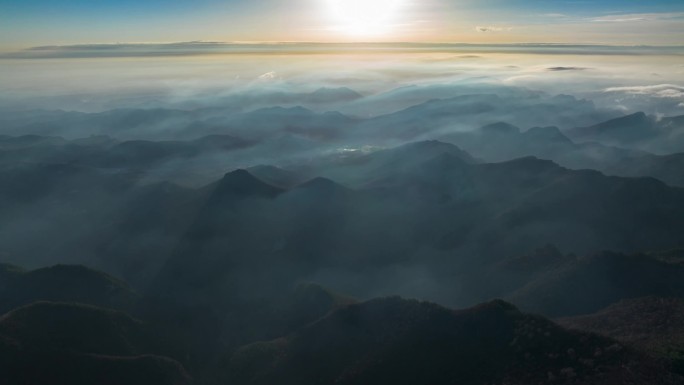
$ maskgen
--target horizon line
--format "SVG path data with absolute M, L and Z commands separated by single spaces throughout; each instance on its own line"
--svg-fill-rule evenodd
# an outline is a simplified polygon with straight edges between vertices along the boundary
M 684 55 L 684 45 L 624 45 L 593 43 L 524 42 L 516 43 L 421 42 L 389 41 L 328 42 L 311 41 L 196 41 L 160 42 L 121 42 L 34 46 L 18 50 L 0 52 L 0 59 L 58 59 L 156 57 L 216 55 L 283 54 L 321 54 L 372 53 L 387 54 L 440 52 L 447 53 L 483 53 L 556 54 L 598 55 Z
M 436 46 L 443 45 L 482 46 L 572 46 L 636 48 L 640 47 L 649 48 L 684 48 L 684 45 L 626 44 L 618 44 L 598 42 L 570 42 L 490 42 L 484 43 L 456 41 L 423 41 L 419 42 L 413 41 L 322 41 L 300 40 L 293 41 L 275 40 L 229 40 L 225 41 L 217 40 L 189 40 L 187 41 L 152 41 L 102 42 L 63 44 L 40 45 L 21 48 L 19 51 L 28 50 L 58 48 L 72 48 L 106 46 L 138 46 L 165 45 L 169 46 L 178 45 L 289 45 L 305 44 L 332 45 L 372 44 L 377 45 L 432 45 Z

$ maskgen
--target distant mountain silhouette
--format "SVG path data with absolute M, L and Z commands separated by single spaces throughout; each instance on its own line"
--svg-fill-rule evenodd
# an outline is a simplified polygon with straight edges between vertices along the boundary
M 283 190 L 267 184 L 255 177 L 248 171 L 240 169 L 226 174 L 222 180 L 218 184 L 214 192 L 215 199 L 234 198 L 244 198 L 257 197 L 272 198 L 280 194 Z
M 556 127 L 533 127 L 526 131 L 507 123 L 500 122 L 485 126 L 473 131 L 451 133 L 440 136 L 440 140 L 455 144 L 477 157 L 489 162 L 500 162 L 526 156 L 533 156 L 554 161 L 562 166 L 574 169 L 595 169 L 611 175 L 631 177 L 654 177 L 674 186 L 682 186 L 682 175 L 678 167 L 679 154 L 660 156 L 642 150 L 641 148 L 658 152 L 684 151 L 684 147 L 678 150 L 676 146 L 655 144 L 646 146 L 639 146 L 607 141 L 593 141 L 587 142 L 580 139 L 575 143 Z M 605 123 L 608 127 L 619 126 L 625 121 L 635 120 L 625 118 Z M 673 125 L 664 121 L 676 122 L 678 118 L 665 118 L 657 124 Z M 637 114 L 648 121 L 652 119 L 642 114 Z M 628 148 L 616 147 L 616 145 L 629 147 Z
M 346 155 L 324 159 L 320 162 L 311 163 L 302 165 L 297 171 L 312 176 L 323 176 L 348 185 L 361 187 L 375 180 L 395 173 L 399 173 L 406 169 L 418 167 L 423 163 L 444 154 L 448 154 L 465 163 L 477 163 L 478 161 L 469 154 L 452 144 L 436 141 L 423 141 L 407 144 L 394 148 L 380 150 L 369 153 L 356 152 Z
M 303 92 L 264 90 L 256 89 L 246 90 L 237 94 L 230 95 L 223 97 L 213 97 L 208 100 L 201 100 L 208 105 L 221 106 L 228 105 L 241 107 L 247 109 L 252 109 L 260 107 L 277 105 L 282 106 L 304 105 L 310 107 L 318 107 L 326 105 L 338 105 L 353 102 L 363 98 L 361 94 L 347 87 L 323 87 L 310 92 Z
M 550 143 L 556 143 L 560 145 L 567 145 L 571 143 L 570 139 L 565 136 L 558 128 L 553 126 L 551 127 L 533 127 L 523 133 L 523 136 L 529 141 L 536 141 Z
M 658 134 L 656 130 L 657 124 L 656 118 L 647 116 L 644 112 L 639 112 L 619 118 L 618 118 L 590 127 L 573 129 L 567 132 L 577 139 L 599 141 L 606 140 L 613 141 L 617 144 L 632 145 L 636 142 L 651 139 Z
M 642 112 L 632 114 L 588 127 L 573 128 L 567 131 L 568 135 L 575 140 L 586 142 L 593 141 L 607 144 L 653 151 L 659 154 L 678 152 L 684 152 L 684 120 L 683 116 L 659 118 L 649 116 Z
M 424 270 L 436 292 L 449 293 L 439 300 L 458 302 L 484 298 L 492 292 L 501 297 L 511 293 L 495 291 L 500 278 L 488 285 L 481 281 L 490 267 L 509 257 L 522 255 L 547 242 L 580 256 L 604 249 L 632 252 L 682 246 L 681 232 L 684 228 L 684 191 L 651 179 L 612 178 L 594 171 L 565 169 L 552 162 L 531 157 L 495 164 L 467 163 L 455 146 L 429 142 L 319 165 L 322 175 L 335 174 L 343 185 L 320 178 L 288 190 L 278 189 L 241 170 L 228 174 L 218 184 L 155 282 L 155 292 L 185 302 L 216 306 L 220 298 L 270 298 L 301 280 L 311 280 L 360 297 L 373 293 L 396 290 L 403 282 L 387 278 L 397 272 L 397 267 Z M 521 296 L 519 301 L 543 312 L 570 311 L 564 304 L 538 304 Z M 596 310 L 578 298 L 578 309 Z M 344 185 L 361 185 L 353 190 Z M 546 293 L 563 293 L 549 289 Z M 586 300 L 602 299 L 599 295 Z
M 317 177 L 296 186 L 288 192 L 295 194 L 303 194 L 310 195 L 313 199 L 320 198 L 333 200 L 339 198 L 339 196 L 348 193 L 349 189 L 329 179 L 321 177 Z
M 4 151 L 23 149 L 28 147 L 52 145 L 63 145 L 67 143 L 65 139 L 61 137 L 34 135 L 24 135 L 15 137 L 9 136 L 4 136 L 0 137 L 0 149 Z
M 8 119 L 2 119 L 3 127 L 2 133 L 17 136 L 29 134 L 51 136 L 59 136 L 69 139 L 83 138 L 93 135 L 106 135 L 122 141 L 139 140 L 171 141 L 178 140 L 193 140 L 210 135 L 229 135 L 251 140 L 291 132 L 296 132 L 306 136 L 325 138 L 337 137 L 343 128 L 355 124 L 356 120 L 339 113 L 328 114 L 315 112 L 300 105 L 292 105 L 291 98 L 286 107 L 264 105 L 264 101 L 248 102 L 249 106 L 245 110 L 225 104 L 217 107 L 201 108 L 192 110 L 167 108 L 133 109 L 117 109 L 96 113 L 34 110 L 31 114 L 19 114 Z M 303 104 L 320 104 L 337 97 L 347 99 L 354 96 L 347 91 L 321 90 L 319 94 L 304 95 Z
M 356 91 L 346 87 L 332 88 L 323 87 L 307 95 L 308 97 L 305 101 L 312 103 L 328 103 L 346 101 L 350 101 L 358 99 L 364 97 Z
M 305 177 L 294 172 L 273 166 L 267 165 L 260 165 L 248 168 L 249 173 L 270 184 L 278 187 L 288 189 L 304 182 L 306 178 Z
M 680 187 L 684 187 L 684 153 L 678 153 L 669 155 L 647 155 L 625 158 L 618 162 L 615 162 L 604 167 L 604 171 L 613 175 L 637 177 L 642 176 L 650 176 L 658 179 L 670 185 Z
M 198 186 L 216 178 L 226 171 L 205 166 L 221 162 L 237 162 L 241 164 L 252 157 L 261 158 L 264 153 L 278 154 L 266 161 L 277 163 L 288 157 L 302 157 L 308 161 L 319 156 L 316 148 L 334 148 L 336 139 L 315 128 L 319 134 L 306 133 L 293 125 L 286 129 L 270 133 L 264 137 L 249 140 L 234 136 L 222 134 L 209 135 L 190 140 L 165 140 L 161 141 L 139 140 L 120 142 L 104 135 L 69 141 L 56 137 L 31 136 L 6 138 L 3 142 L 14 143 L 11 148 L 0 152 L 0 166 L 4 163 L 15 164 L 19 162 L 73 164 L 104 169 L 109 172 L 113 169 L 131 169 L 156 181 L 171 180 L 178 183 Z M 556 127 L 534 127 L 526 131 L 507 123 L 500 122 L 485 126 L 473 131 L 454 132 L 436 135 L 440 140 L 456 144 L 478 158 L 491 162 L 505 161 L 526 156 L 533 156 L 554 161 L 566 167 L 577 169 L 595 169 L 612 175 L 635 177 L 649 176 L 658 178 L 672 185 L 682 185 L 680 173 L 674 171 L 677 165 L 670 156 L 657 156 L 642 150 L 621 148 L 596 142 L 574 143 Z M 677 151 L 676 140 L 663 139 L 661 144 L 649 144 L 646 149 L 662 154 L 679 151 L 684 152 L 684 146 Z M 264 113 L 301 114 L 316 114 L 305 109 L 297 108 L 267 109 Z M 335 158 L 337 162 L 360 160 L 365 155 L 364 151 L 354 151 Z M 677 118 L 664 118 L 657 122 L 667 127 L 679 124 Z M 333 112 L 320 115 L 328 119 L 345 119 Z M 321 175 L 309 169 L 306 174 L 310 178 Z M 281 187 L 292 187 L 291 182 Z M 268 174 L 260 175 L 268 180 Z M 465 159 L 470 155 L 460 154 Z
M 412 141 L 434 138 L 446 133 L 468 131 L 503 117 L 511 124 L 524 127 L 545 126 L 575 127 L 585 122 L 601 121 L 614 116 L 597 110 L 591 102 L 564 95 L 549 97 L 540 92 L 511 88 L 502 93 L 500 89 L 482 89 L 469 93 L 445 85 L 443 90 L 438 90 L 439 86 L 431 87 L 406 87 L 392 91 L 387 95 L 379 95 L 364 98 L 358 101 L 367 105 L 356 107 L 363 110 L 375 107 L 387 111 L 378 116 L 377 111 L 370 110 L 369 114 L 375 117 L 360 122 L 348 138 L 357 140 L 361 138 L 367 141 L 374 139 L 387 138 Z M 403 99 L 409 105 L 399 110 L 386 110 L 383 100 Z M 403 104 L 394 102 L 387 104 L 394 106 Z M 467 90 L 468 86 L 463 86 L 463 90 Z
M 190 141 L 128 141 L 120 143 L 89 159 L 84 159 L 82 162 L 96 165 L 100 167 L 129 168 L 145 168 L 161 162 L 177 159 L 182 160 L 202 156 L 210 156 L 219 153 L 254 146 L 253 142 L 226 135 L 211 135 Z

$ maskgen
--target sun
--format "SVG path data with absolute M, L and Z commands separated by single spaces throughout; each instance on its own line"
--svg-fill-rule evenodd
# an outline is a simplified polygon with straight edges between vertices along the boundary
M 377 35 L 385 34 L 391 31 L 398 11 L 404 0 L 326 0 L 330 3 L 330 8 L 333 18 L 333 24 L 332 29 L 356 36 L 364 36 L 371 37 Z

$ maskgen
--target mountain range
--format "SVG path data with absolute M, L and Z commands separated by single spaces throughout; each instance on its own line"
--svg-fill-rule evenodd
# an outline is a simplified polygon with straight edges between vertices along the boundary
M 3 114 L 0 123 L 0 287 L 0 384 L 158 384 L 162 385 L 371 384 L 684 384 L 681 320 L 684 294 L 684 154 L 682 117 L 657 118 L 641 113 L 616 118 L 585 100 L 514 88 L 475 93 L 465 85 L 463 89 L 411 87 L 368 96 L 343 88 L 226 96 L 212 105 L 122 109 L 99 112 L 27 111 Z

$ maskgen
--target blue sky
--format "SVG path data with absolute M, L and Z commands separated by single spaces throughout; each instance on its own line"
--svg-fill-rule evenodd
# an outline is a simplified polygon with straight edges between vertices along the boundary
M 368 20 L 353 20 L 330 11 L 339 0 L 34 0 L 0 0 L 0 49 L 16 49 L 39 45 L 58 45 L 92 43 L 192 41 L 198 40 L 243 41 L 439 41 L 462 42 L 549 42 L 672 45 L 684 42 L 684 0 L 575 0 L 364 0 L 363 4 L 395 2 L 402 4 L 389 15 L 382 15 L 382 28 L 370 25 Z

